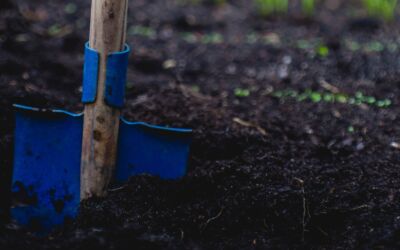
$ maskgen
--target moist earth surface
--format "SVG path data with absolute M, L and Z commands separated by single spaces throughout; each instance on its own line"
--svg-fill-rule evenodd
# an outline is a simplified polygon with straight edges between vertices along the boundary
M 128 42 L 133 48 L 128 72 L 127 101 L 123 115 L 131 120 L 148 122 L 153 124 L 195 129 L 187 175 L 181 180 L 165 180 L 152 176 L 136 176 L 121 187 L 111 188 L 107 197 L 82 202 L 78 218 L 43 238 L 5 219 L 0 225 L 0 249 L 6 249 L 139 249 L 330 249 L 373 248 L 398 249 L 400 240 L 400 126 L 398 97 L 400 93 L 399 28 L 398 22 L 385 23 L 359 13 L 359 5 L 348 1 L 324 1 L 312 18 L 305 18 L 294 6 L 289 16 L 262 18 L 250 1 L 234 0 L 217 7 L 210 2 L 190 4 L 169 0 L 130 1 Z M 7 207 L 12 203 L 7 193 L 12 165 L 14 103 L 79 112 L 83 107 L 80 102 L 84 42 L 88 39 L 90 1 L 2 0 L 0 4 L 0 158 L 2 206 Z

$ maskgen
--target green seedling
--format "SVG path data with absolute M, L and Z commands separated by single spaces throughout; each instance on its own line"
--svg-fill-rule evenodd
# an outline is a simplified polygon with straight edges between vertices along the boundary
M 388 99 L 379 100 L 372 96 L 366 96 L 361 92 L 356 92 L 354 96 L 349 96 L 343 93 L 322 92 L 314 91 L 307 89 L 301 93 L 295 90 L 287 89 L 273 92 L 270 94 L 273 96 L 280 99 L 290 98 L 294 98 L 299 102 L 307 101 L 307 100 L 311 101 L 315 103 L 323 102 L 328 103 L 338 103 L 352 105 L 360 105 L 362 104 L 384 108 L 391 106 L 392 102 Z
M 302 12 L 307 16 L 312 16 L 314 14 L 315 10 L 315 0 L 302 0 L 301 4 L 302 6 Z
M 380 52 L 384 50 L 385 48 L 385 47 L 381 42 L 377 41 L 371 41 L 373 42 L 369 42 L 365 47 L 364 50 L 367 52 Z
M 221 6 L 226 4 L 226 0 L 212 0 L 212 3 L 215 5 Z
M 181 34 L 182 39 L 189 43 L 194 43 L 213 44 L 220 44 L 224 42 L 224 38 L 221 33 L 214 32 L 202 35 L 188 32 L 185 32 Z
M 333 97 L 335 97 L 335 101 L 339 103 L 343 103 L 343 104 L 348 102 L 348 97 L 344 94 L 337 94 Z
M 271 33 L 264 35 L 263 38 L 264 43 L 268 45 L 279 45 L 281 44 L 281 40 L 279 35 L 275 33 Z
M 255 4 L 260 15 L 264 17 L 271 16 L 269 15 L 276 14 L 283 14 L 287 13 L 288 9 L 288 0 L 255 0 Z
M 385 50 L 385 49 L 393 53 L 394 52 L 398 51 L 399 48 L 397 43 L 392 41 L 386 42 L 384 43 L 380 41 L 372 41 L 365 43 L 362 44 L 356 41 L 351 40 L 346 38 L 344 42 L 347 49 L 354 52 L 361 50 L 368 53 L 373 52 L 381 52 Z
M 398 45 L 396 43 L 390 42 L 390 43 L 386 45 L 388 46 L 386 46 L 389 51 L 393 53 L 397 51 L 398 49 Z
M 348 98 L 345 103 L 352 105 L 361 105 L 362 103 L 362 101 L 357 99 L 353 96 L 352 96 L 348 97 Z
M 74 14 L 77 10 L 78 9 L 76 4 L 74 3 L 68 3 L 65 7 L 64 9 L 65 13 L 70 14 Z
M 311 101 L 316 102 L 316 103 L 321 101 L 322 100 L 322 96 L 321 93 L 317 92 L 312 92 L 310 96 Z
M 278 13 L 286 13 L 288 12 L 288 8 L 289 4 L 288 5 L 288 0 L 275 0 L 275 11 Z
M 309 96 L 309 94 L 305 92 L 306 93 L 302 93 L 297 96 L 296 100 L 300 102 L 307 100 L 307 99 Z
M 196 5 L 200 4 L 202 1 L 203 0 L 178 0 L 178 2 L 177 0 L 178 4 L 185 5 L 185 4 Z
M 197 85 L 192 85 L 190 88 L 193 92 L 198 93 L 200 93 L 200 87 Z
M 345 42 L 346 47 L 351 51 L 356 52 L 354 51 L 359 51 L 361 48 L 360 42 L 359 44 L 357 41 L 347 40 Z
M 253 32 L 251 33 L 246 36 L 246 42 L 250 44 L 254 44 L 258 42 L 259 38 L 259 35 L 257 33 Z
M 366 97 L 366 103 L 371 104 L 369 105 L 375 104 L 376 100 L 376 98 L 374 97 Z
M 378 17 L 388 21 L 390 21 L 394 19 L 396 7 L 397 5 L 397 0 L 363 0 L 364 7 L 365 7 L 367 11 L 370 16 Z
M 377 102 L 377 106 L 381 108 L 385 108 L 390 106 L 392 103 L 389 99 L 384 99 L 386 100 L 381 100 Z
M 51 26 L 48 29 L 48 34 L 51 36 L 56 36 L 61 33 L 62 29 L 62 28 L 59 24 L 55 24 Z
M 298 92 L 294 90 L 292 90 L 288 89 L 290 90 L 286 90 L 284 94 L 285 96 L 295 98 L 298 96 Z
M 182 39 L 189 43 L 197 43 L 198 41 L 198 37 L 193 33 L 189 32 L 185 32 L 181 34 Z
M 321 57 L 327 57 L 329 54 L 329 48 L 325 45 L 319 45 L 316 49 L 316 54 Z
M 136 35 L 145 37 L 153 39 L 156 38 L 156 34 L 157 34 L 156 30 L 153 29 L 149 27 L 138 25 L 136 26 L 131 26 L 128 30 L 128 34 L 131 35 Z
M 223 36 L 221 34 L 214 32 L 212 33 L 203 35 L 201 39 L 201 42 L 205 44 L 219 44 L 223 42 L 224 40 Z
M 246 89 L 238 88 L 237 87 L 234 91 L 235 96 L 238 97 L 248 97 L 250 94 L 250 90 Z
M 295 41 L 286 41 L 280 37 L 278 33 L 273 33 L 263 34 L 255 32 L 251 32 L 246 35 L 245 43 L 250 44 L 261 43 L 263 44 L 277 47 L 284 46 L 292 47 L 307 51 L 313 56 L 318 56 L 322 58 L 329 56 L 330 52 L 329 47 L 324 44 L 321 38 L 318 37 L 313 39 L 302 39 Z M 387 50 L 391 52 L 395 52 L 399 50 L 399 47 L 397 43 L 392 41 L 391 42 L 383 43 L 379 41 L 371 41 L 366 43 L 362 43 L 349 39 L 344 39 L 343 42 L 346 48 L 354 53 L 361 50 L 368 53 L 377 52 L 382 52 L 383 50 Z M 220 33 L 214 32 L 204 34 L 189 32 L 181 32 L 180 37 L 185 41 L 189 43 L 220 44 L 225 42 L 224 36 Z M 129 30 L 129 35 L 139 35 L 153 39 L 156 38 L 157 31 L 149 27 L 143 26 L 132 26 Z M 49 29 L 49 33 L 54 35 L 60 32 L 61 27 L 59 25 L 55 25 Z
M 205 2 L 209 3 L 213 5 L 218 5 L 218 6 L 226 4 L 226 0 L 194 0 L 177 0 L 178 4 L 185 5 L 189 4 L 192 5 L 197 5 L 201 3 Z
M 293 97 L 294 98 L 298 96 L 298 92 L 297 91 L 288 89 L 288 90 L 277 91 L 272 93 L 273 96 L 279 98 Z
M 273 92 L 272 95 L 273 96 L 277 98 L 280 98 L 285 97 L 283 93 L 283 91 L 275 91 L 277 92 Z
M 314 47 L 312 43 L 310 41 L 306 40 L 298 40 L 296 44 L 296 47 L 300 49 L 310 49 Z
M 334 102 L 335 100 L 335 96 L 333 94 L 329 93 L 325 93 L 323 96 L 323 101 L 326 102 Z

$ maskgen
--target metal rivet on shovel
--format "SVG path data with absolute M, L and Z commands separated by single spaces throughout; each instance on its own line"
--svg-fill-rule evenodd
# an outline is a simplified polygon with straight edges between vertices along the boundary
M 123 107 L 126 82 L 126 74 L 130 49 L 125 43 L 127 11 L 127 0 L 92 0 L 92 11 L 90 40 L 85 47 L 85 59 L 82 102 L 86 105 L 83 114 L 75 114 L 60 110 L 45 110 L 26 106 L 16 105 L 14 160 L 12 183 L 13 204 L 11 208 L 11 217 L 20 224 L 34 226 L 44 233 L 63 223 L 67 218 L 74 218 L 77 214 L 80 200 L 96 196 L 104 196 L 111 181 L 122 182 L 128 180 L 131 176 L 144 173 L 155 175 L 167 179 L 176 179 L 185 175 L 191 139 L 191 130 L 169 128 L 154 126 L 141 122 L 129 122 L 119 116 Z

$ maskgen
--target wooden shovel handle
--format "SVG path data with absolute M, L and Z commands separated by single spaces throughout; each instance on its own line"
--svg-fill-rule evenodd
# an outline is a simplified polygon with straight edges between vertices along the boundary
M 81 165 L 81 200 L 95 196 L 100 197 L 106 195 L 108 186 L 112 177 L 115 168 L 117 151 L 120 110 L 106 105 L 104 99 L 104 95 L 106 75 L 107 55 L 113 52 L 121 51 L 123 49 L 126 37 L 126 31 L 128 0 L 92 0 L 90 35 L 90 47 L 98 51 L 100 55 L 97 91 L 97 97 L 95 103 L 85 105 Z

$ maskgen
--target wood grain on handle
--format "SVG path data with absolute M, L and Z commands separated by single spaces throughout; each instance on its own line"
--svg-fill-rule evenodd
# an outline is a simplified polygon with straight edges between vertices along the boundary
M 81 165 L 81 200 L 95 196 L 100 197 L 106 195 L 108 186 L 114 172 L 116 161 L 119 124 L 120 110 L 110 107 L 105 104 L 104 97 L 107 55 L 110 53 L 123 50 L 126 37 L 126 29 L 128 0 L 92 0 L 90 35 L 90 47 L 98 51 L 100 55 L 99 71 L 96 103 L 85 105 Z

